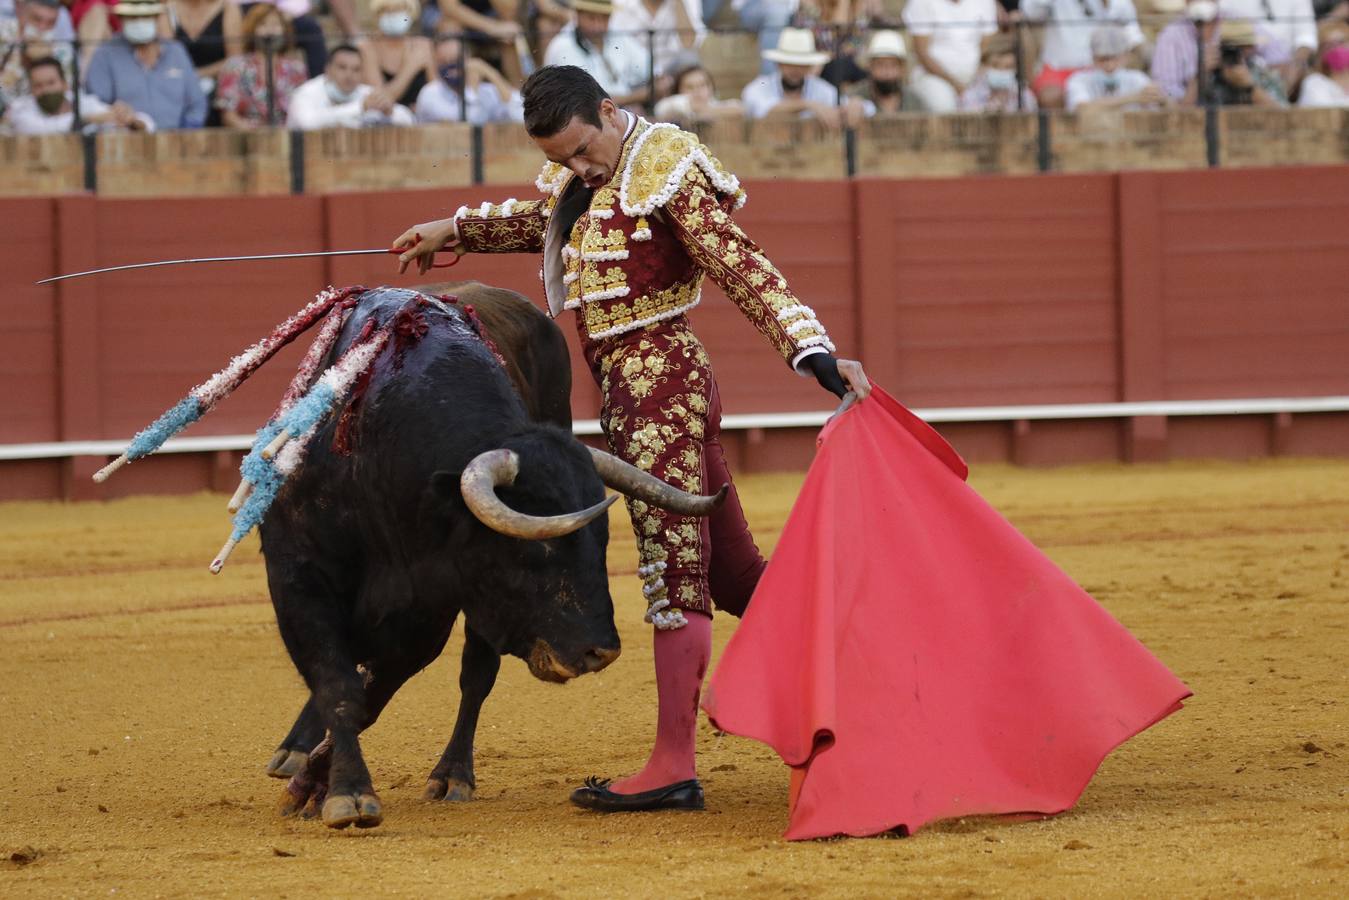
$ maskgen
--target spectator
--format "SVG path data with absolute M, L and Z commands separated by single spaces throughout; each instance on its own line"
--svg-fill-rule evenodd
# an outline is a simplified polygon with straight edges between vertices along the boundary
M 436 78 L 421 89 L 415 104 L 416 119 L 421 123 L 466 121 L 476 125 L 509 121 L 523 121 L 523 108 L 521 96 L 502 74 L 484 60 L 466 56 L 462 34 L 458 31 L 446 30 L 437 36 L 435 47 Z
M 700 65 L 691 65 L 677 71 L 673 77 L 673 93 L 656 103 L 654 117 L 661 121 L 671 121 L 687 126 L 714 120 L 741 117 L 744 113 L 743 105 L 738 99 L 720 100 L 716 97 L 714 84 L 710 73 Z
M 1127 26 L 1108 24 L 1093 29 L 1090 38 L 1090 48 L 1095 67 L 1075 72 L 1066 82 L 1066 106 L 1069 112 L 1085 112 L 1114 109 L 1134 109 L 1166 105 L 1170 101 L 1144 72 L 1126 67 L 1126 58 L 1133 45 L 1133 36 Z
M 85 67 L 98 45 L 120 31 L 120 21 L 110 10 L 119 0 L 74 0 L 69 7 L 70 17 L 79 39 L 82 43 L 81 62 Z
M 1011 33 L 999 33 L 992 37 L 985 46 L 982 57 L 982 64 L 969 88 L 960 96 L 959 105 L 960 111 L 998 113 L 1028 112 L 1037 110 L 1036 98 L 1028 86 L 1021 87 L 1019 103 L 1015 36 Z
M 60 25 L 63 8 L 59 0 L 19 0 L 15 9 L 15 16 L 0 18 L 0 112 L 15 99 L 28 93 L 27 63 L 37 59 L 50 57 L 58 59 L 64 68 L 67 82 L 71 76 L 73 51 L 68 41 L 74 36 L 67 17 L 64 38 Z
M 516 83 L 522 82 L 524 76 L 521 66 L 520 51 L 527 48 L 523 41 L 523 30 L 518 21 L 519 7 L 518 0 L 438 0 L 443 18 L 463 32 L 474 54 L 488 60 Z
M 306 79 L 304 63 L 298 57 L 292 23 L 279 8 L 269 3 L 257 3 L 250 8 L 242 23 L 243 54 L 228 58 L 220 71 L 215 101 L 225 127 L 246 129 L 286 122 L 291 96 Z M 269 52 L 272 63 L 272 85 L 275 119 L 269 120 L 267 65 Z
M 775 65 L 761 54 L 777 47 L 782 29 L 788 26 L 797 10 L 799 0 L 731 0 L 731 5 L 736 14 L 741 27 L 758 35 L 758 43 L 761 55 L 760 75 L 773 75 L 776 71 Z M 725 0 L 701 0 L 703 22 L 711 22 L 723 6 Z
M 547 48 L 555 36 L 571 21 L 571 10 L 565 0 L 531 0 L 528 17 L 530 29 L 530 44 L 533 49 L 533 59 L 542 64 Z
M 1320 27 L 1320 50 L 1316 70 L 1308 74 L 1302 83 L 1297 105 L 1304 107 L 1349 107 L 1349 30 L 1342 21 L 1327 21 Z
M 1092 22 L 1119 25 L 1125 30 L 1127 46 L 1125 53 L 1144 45 L 1144 38 L 1132 0 L 1022 0 L 1021 15 L 1030 22 L 1048 22 L 1043 31 L 1039 70 L 1032 84 L 1040 106 L 1059 108 L 1064 106 L 1065 84 L 1075 72 L 1091 69 L 1094 55 L 1090 43 L 1093 32 L 1087 25 Z
M 327 58 L 326 37 L 322 26 L 313 12 L 313 0 L 275 0 L 275 4 L 290 20 L 294 32 L 296 45 L 303 51 L 308 76 L 313 79 L 324 72 Z M 352 0 L 326 0 L 326 6 L 336 20 L 344 39 L 351 40 L 358 33 L 359 28 Z M 250 0 L 230 0 L 230 2 L 240 2 L 245 16 L 254 4 Z
M 203 92 L 208 94 L 214 90 L 214 82 L 227 57 L 236 56 L 242 51 L 242 15 L 238 6 L 225 0 L 167 0 L 168 13 L 174 39 L 184 46 L 192 60 L 202 84 Z
M 630 36 L 609 31 L 609 26 L 613 8 L 612 0 L 574 0 L 575 19 L 551 42 L 545 55 L 545 63 L 549 65 L 575 65 L 585 70 L 609 93 L 614 103 L 620 106 L 642 103 L 649 94 L 650 58 L 640 42 Z
M 1186 6 L 1178 17 L 1162 29 L 1157 38 L 1151 63 L 1151 78 L 1172 101 L 1182 101 L 1193 104 L 1197 95 L 1197 79 L 1199 68 L 1199 43 L 1202 34 L 1205 60 L 1216 64 L 1218 52 L 1218 12 L 1215 0 L 1187 0 Z
M 1312 0 L 1219 0 L 1219 11 L 1222 18 L 1230 20 L 1247 20 L 1256 27 L 1258 55 L 1267 66 L 1274 67 L 1290 93 L 1307 73 L 1318 44 L 1316 23 Z
M 301 85 L 291 97 L 288 114 L 288 128 L 311 130 L 339 127 L 357 128 L 378 125 L 410 125 L 416 123 L 413 114 L 406 107 L 392 103 L 386 96 L 370 85 L 361 83 L 362 59 L 359 51 L 352 45 L 345 44 L 332 48 L 324 74 Z
M 377 22 L 377 32 L 375 36 L 358 44 L 363 58 L 363 81 L 395 103 L 411 108 L 415 105 L 421 89 L 436 79 L 432 42 L 427 37 L 411 33 L 419 11 L 414 0 L 373 0 L 370 9 Z
M 927 111 L 916 94 L 905 86 L 907 71 L 907 52 L 902 35 L 892 29 L 873 32 L 865 58 L 869 78 L 848 90 L 849 101 L 860 104 L 863 116 L 869 117 L 907 112 Z
M 615 33 L 625 33 L 635 38 L 654 55 L 654 70 L 657 75 L 664 76 L 672 75 L 681 57 L 701 46 L 706 34 L 699 0 L 614 0 L 614 12 L 609 26 Z
M 914 52 L 920 67 L 914 74 L 912 88 L 927 108 L 934 112 L 953 112 L 960 103 L 960 98 L 972 84 L 980 68 L 981 48 L 985 39 L 997 32 L 997 6 L 994 0 L 909 0 L 902 13 L 913 39 Z
M 91 59 L 85 86 L 105 103 L 124 102 L 153 119 L 158 130 L 201 127 L 207 115 L 207 103 L 186 50 L 177 41 L 160 39 L 157 20 L 165 7 L 157 0 L 123 0 L 112 9 L 122 21 L 122 33 L 100 46 Z
M 1220 50 L 1218 63 L 1207 85 L 1206 102 L 1222 105 L 1286 106 L 1286 96 L 1277 76 L 1256 55 L 1257 36 L 1253 24 L 1245 21 L 1223 21 L 1220 27 Z
M 879 6 L 866 0 L 803 0 L 791 20 L 791 26 L 810 29 L 814 35 L 817 48 L 831 57 L 819 75 L 837 87 L 858 83 L 866 78 L 866 72 L 857 62 L 862 39 L 871 21 L 873 7 Z
M 765 58 L 775 63 L 778 71 L 772 75 L 760 75 L 745 87 L 742 97 L 746 116 L 752 119 L 772 117 L 815 118 L 832 130 L 842 125 L 843 112 L 838 105 L 838 89 L 811 72 L 828 61 L 828 56 L 816 50 L 812 31 L 788 27 L 780 32 L 778 47 L 762 52 Z
M 62 64 L 52 56 L 31 62 L 28 74 L 32 94 L 17 99 L 6 112 L 5 120 L 18 134 L 29 135 L 68 133 L 74 126 L 74 103 Z M 92 126 L 123 127 L 133 130 L 154 130 L 154 123 L 146 116 L 137 113 L 124 103 L 108 106 L 93 96 L 82 92 L 80 96 L 81 120 Z

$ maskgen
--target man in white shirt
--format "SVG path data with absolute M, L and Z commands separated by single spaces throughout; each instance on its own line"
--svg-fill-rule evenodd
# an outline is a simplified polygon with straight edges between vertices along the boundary
M 670 75 L 677 60 L 700 47 L 706 34 L 699 0 L 614 0 L 614 12 L 608 26 L 612 31 L 634 37 L 645 47 L 650 43 L 655 60 L 656 75 Z
M 762 51 L 763 58 L 776 64 L 777 73 L 768 75 L 760 75 L 748 84 L 742 92 L 742 101 L 746 118 L 758 119 L 770 116 L 791 116 L 818 119 L 830 128 L 838 128 L 848 107 L 839 107 L 837 89 L 813 73 L 829 59 L 829 54 L 816 51 L 813 34 L 809 29 L 786 28 L 781 31 L 777 48 Z
M 621 106 L 643 103 L 648 97 L 651 73 L 651 57 L 642 44 L 631 36 L 610 30 L 610 22 L 614 9 L 613 0 L 574 0 L 572 6 L 575 12 L 574 21 L 560 31 L 549 44 L 545 54 L 544 65 L 571 65 L 581 68 L 593 77 L 609 95 L 615 104 Z
M 74 124 L 73 93 L 69 90 L 62 63 L 53 56 L 31 62 L 28 72 L 31 94 L 16 99 L 6 112 L 4 120 L 20 135 L 60 134 L 72 131 Z M 95 96 L 80 92 L 81 121 L 91 126 L 149 131 L 155 131 L 154 121 L 148 116 L 138 113 L 123 101 L 107 105 Z
M 982 42 L 997 31 L 997 3 L 993 0 L 908 0 L 902 16 L 912 36 L 914 53 L 921 67 L 915 71 L 912 87 L 926 107 L 933 112 L 951 112 L 957 109 L 960 96 L 973 82 L 980 67 Z
M 358 128 L 373 125 L 411 125 L 416 123 L 412 112 L 405 107 L 382 98 L 382 92 L 376 93 L 371 86 L 361 83 L 362 60 L 359 51 L 351 45 L 339 45 L 330 52 L 324 74 L 308 81 L 296 89 L 290 100 L 287 125 L 291 129 L 310 130 L 338 127 Z
M 1069 112 L 1087 112 L 1110 109 L 1135 109 L 1168 105 L 1169 99 L 1144 72 L 1124 67 L 1126 55 L 1131 49 L 1132 36 L 1126 26 L 1107 24 L 1094 29 L 1089 37 L 1090 49 L 1095 65 L 1091 68 L 1079 70 L 1069 77 L 1066 86 L 1066 105 Z
M 464 56 L 462 35 L 456 32 L 443 32 L 436 37 L 435 58 L 438 79 L 426 84 L 419 92 L 415 106 L 416 120 L 421 123 L 466 121 L 476 125 L 508 121 L 523 122 L 522 98 L 501 73 L 483 59 Z
M 1137 12 L 1132 0 L 1022 0 L 1021 11 L 1025 19 L 1034 22 L 1047 22 L 1043 32 L 1040 70 L 1032 84 L 1041 106 L 1062 107 L 1066 82 L 1075 72 L 1091 68 L 1093 61 L 1090 39 L 1093 31 L 1089 23 L 1116 24 L 1125 28 L 1128 44 L 1126 52 L 1142 45 L 1145 39 L 1138 22 Z

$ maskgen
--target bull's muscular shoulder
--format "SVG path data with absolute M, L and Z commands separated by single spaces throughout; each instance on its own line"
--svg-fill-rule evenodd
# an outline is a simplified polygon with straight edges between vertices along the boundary
M 674 196 L 692 168 L 697 167 L 717 192 L 734 198 L 736 208 L 744 204 L 745 196 L 737 178 L 722 166 L 696 136 L 667 123 L 658 123 L 650 126 L 636 138 L 626 160 L 620 181 L 619 200 L 623 213 L 634 217 L 646 215 L 663 206 Z

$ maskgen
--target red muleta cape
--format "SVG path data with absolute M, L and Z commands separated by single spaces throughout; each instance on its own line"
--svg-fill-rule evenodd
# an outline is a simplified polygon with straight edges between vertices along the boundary
M 1178 709 L 1190 690 L 1111 616 L 966 484 L 967 465 L 935 431 L 878 388 L 869 398 L 833 420 L 821 433 L 819 451 L 744 619 L 723 654 L 703 703 L 716 728 L 768 743 L 793 770 L 787 839 L 872 835 L 903 826 L 911 833 L 935 820 L 972 815 L 1061 812 L 1074 804 L 1103 758 L 1119 744 Z

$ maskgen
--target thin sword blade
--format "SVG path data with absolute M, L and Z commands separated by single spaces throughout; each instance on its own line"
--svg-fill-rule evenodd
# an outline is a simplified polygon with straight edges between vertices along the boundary
M 60 275 L 40 280 L 36 284 L 45 284 L 75 278 L 120 271 L 179 265 L 221 262 L 266 260 L 359 255 L 390 254 L 389 249 L 359 249 L 353 250 L 287 253 L 259 255 L 177 259 L 115 266 L 80 272 Z

